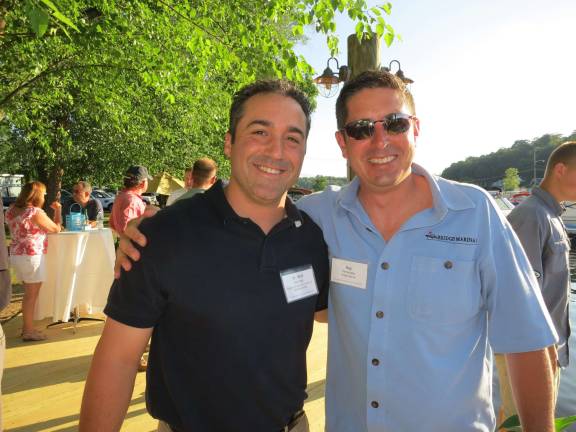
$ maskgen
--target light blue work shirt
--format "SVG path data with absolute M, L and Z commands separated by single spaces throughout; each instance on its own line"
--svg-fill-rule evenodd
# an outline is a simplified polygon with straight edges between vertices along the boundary
M 530 265 L 514 232 L 488 195 L 479 188 L 434 177 L 413 163 L 413 173 L 426 177 L 433 195 L 433 207 L 412 216 L 388 242 L 382 238 L 357 198 L 358 178 L 340 190 L 329 190 L 300 199 L 297 205 L 309 214 L 323 230 L 331 257 L 367 265 L 367 282 L 363 288 L 331 281 L 329 303 L 329 334 L 326 394 L 326 428 L 327 432 L 494 431 L 495 419 L 492 403 L 492 350 L 498 353 L 534 351 L 556 343 L 557 337 Z

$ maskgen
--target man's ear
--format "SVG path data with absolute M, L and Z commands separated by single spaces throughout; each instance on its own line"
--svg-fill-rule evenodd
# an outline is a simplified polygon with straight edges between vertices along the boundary
M 229 131 L 225 134 L 224 153 L 228 159 L 229 158 L 230 159 L 231 158 L 232 146 L 232 136 Z
M 567 165 L 561 162 L 560 162 L 555 165 L 553 170 L 555 174 L 559 177 L 561 177 L 565 175 L 568 169 Z
M 342 156 L 346 159 L 348 159 L 346 138 L 342 132 L 340 131 L 336 131 L 335 136 L 337 142 L 341 150 L 342 154 Z

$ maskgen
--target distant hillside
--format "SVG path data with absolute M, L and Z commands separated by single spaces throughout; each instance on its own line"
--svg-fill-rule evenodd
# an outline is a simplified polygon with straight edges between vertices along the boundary
M 536 161 L 546 161 L 555 147 L 565 141 L 576 140 L 576 129 L 571 135 L 567 136 L 548 134 L 531 141 L 523 140 L 516 141 L 510 148 L 503 148 L 493 153 L 478 157 L 471 157 L 453 164 L 443 171 L 442 177 L 458 181 L 476 184 L 483 187 L 490 187 L 494 182 L 503 179 L 505 170 L 511 167 L 517 168 L 522 179 L 521 186 L 529 186 L 534 176 L 534 151 Z M 536 178 L 543 177 L 546 162 L 536 162 Z

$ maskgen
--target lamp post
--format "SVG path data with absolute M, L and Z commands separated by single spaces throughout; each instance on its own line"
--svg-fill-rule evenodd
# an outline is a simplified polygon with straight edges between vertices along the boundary
M 313 80 L 315 84 L 317 84 L 320 94 L 327 98 L 333 97 L 337 92 L 339 88 L 339 83 L 346 81 L 349 77 L 349 73 L 350 71 L 348 67 L 344 65 L 340 67 L 337 59 L 333 57 L 330 57 L 327 62 L 327 66 L 322 74 Z M 337 73 L 330 68 L 330 61 L 335 61 Z
M 536 175 L 537 163 L 544 163 L 547 161 L 543 160 L 536 160 L 536 150 L 534 150 L 533 153 L 533 174 L 532 187 L 535 187 L 536 185 Z

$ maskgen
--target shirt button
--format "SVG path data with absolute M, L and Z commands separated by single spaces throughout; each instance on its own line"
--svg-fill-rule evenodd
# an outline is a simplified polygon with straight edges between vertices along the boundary
M 371 405 L 373 408 L 377 408 L 379 407 L 379 403 L 377 401 L 373 401 L 372 400 Z
M 381 268 L 384 270 L 388 270 L 390 267 L 389 263 L 388 262 L 384 262 L 381 264 Z
M 382 319 L 384 317 L 384 313 L 382 311 L 378 311 L 376 312 L 376 316 L 378 319 Z
M 452 269 L 453 267 L 453 263 L 451 261 L 447 261 L 444 263 L 444 267 L 447 269 Z
M 377 366 L 380 364 L 379 360 L 377 358 L 373 358 L 375 359 L 372 359 L 372 365 Z

